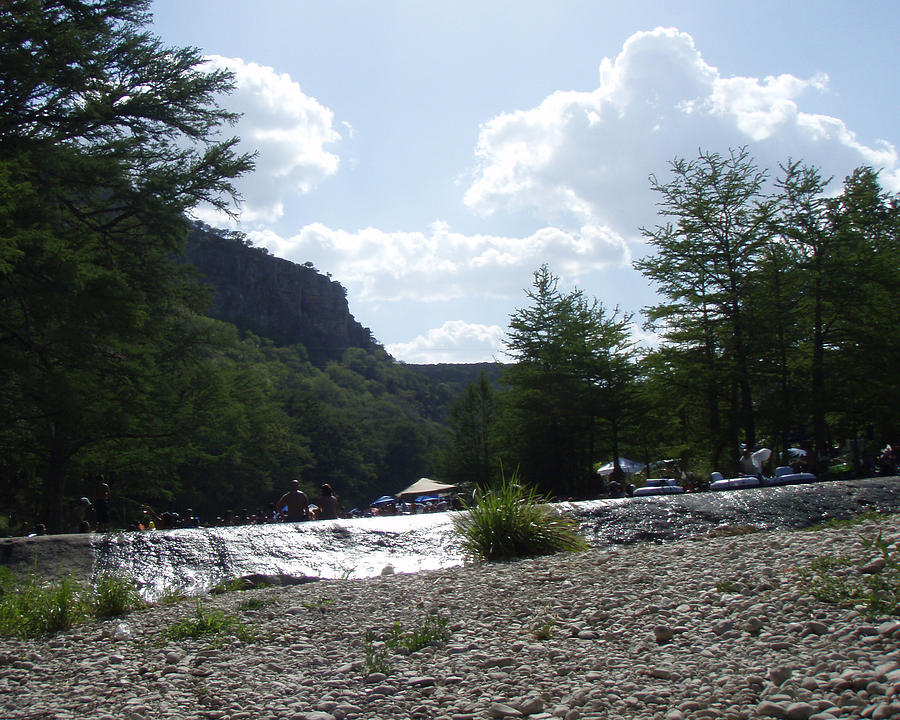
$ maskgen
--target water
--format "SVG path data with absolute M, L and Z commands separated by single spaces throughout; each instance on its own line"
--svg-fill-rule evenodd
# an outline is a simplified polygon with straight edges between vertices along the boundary
M 98 536 L 94 544 L 94 571 L 124 571 L 136 578 L 144 598 L 155 599 L 169 588 L 191 593 L 207 590 L 220 582 L 252 573 L 317 578 L 355 578 L 378 576 L 388 564 L 400 574 L 463 564 L 464 559 L 448 512 L 422 515 L 221 528 L 172 530 Z M 585 538 L 595 546 L 647 541 L 664 542 L 703 534 L 722 525 L 752 525 L 760 529 L 807 527 L 827 519 L 848 517 L 868 510 L 900 512 L 900 477 L 684 495 L 598 500 L 558 504 L 558 510 L 574 515 Z

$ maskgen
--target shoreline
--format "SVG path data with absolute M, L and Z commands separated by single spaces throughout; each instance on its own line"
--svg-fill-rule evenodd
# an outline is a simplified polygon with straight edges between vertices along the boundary
M 203 528 L 198 540 L 182 544 L 181 530 L 167 531 L 92 533 L 0 538 L 0 564 L 21 572 L 34 572 L 51 580 L 70 574 L 83 581 L 90 581 L 98 571 L 132 568 L 141 579 L 172 575 L 175 588 L 195 587 L 201 592 L 223 581 L 249 574 L 283 575 L 287 578 L 316 578 L 342 577 L 345 569 L 342 565 L 338 571 L 328 563 L 329 534 L 320 532 L 313 542 L 321 547 L 322 559 L 316 560 L 304 549 L 295 558 L 290 555 L 290 542 L 276 542 L 273 546 L 266 533 L 279 525 L 222 527 Z M 656 498 L 613 499 L 609 510 L 613 528 L 621 521 L 616 508 L 627 508 L 628 518 L 645 506 L 650 528 L 658 535 L 636 538 L 637 542 L 671 542 L 676 538 L 701 537 L 723 531 L 720 526 L 745 525 L 756 529 L 796 525 L 796 520 L 779 524 L 771 516 L 760 522 L 743 511 L 744 493 L 760 491 L 736 490 Z M 829 483 L 823 493 L 828 497 L 853 498 L 833 516 L 843 517 L 871 510 L 900 512 L 900 477 L 878 477 Z M 682 527 L 668 535 L 659 528 L 669 528 L 665 508 L 695 499 L 735 499 L 734 515 L 722 515 L 718 525 Z M 388 564 L 407 572 L 409 551 L 427 559 L 429 555 L 416 542 L 397 545 L 397 557 L 389 547 L 386 553 L 376 539 L 370 546 L 356 548 L 357 567 L 366 568 L 355 577 L 375 576 Z M 798 519 L 811 523 L 823 518 L 822 508 L 817 507 L 815 485 L 802 485 L 796 490 L 804 505 L 810 503 L 810 514 L 801 513 Z M 623 544 L 613 533 L 607 539 L 596 535 L 590 525 L 605 522 L 588 517 L 586 535 L 595 548 Z M 141 564 L 158 557 L 174 566 L 161 566 L 155 574 L 141 575 Z M 251 562 L 241 562 L 239 567 L 215 566 L 223 558 L 241 557 L 256 559 Z M 304 524 L 303 531 L 320 531 L 328 524 L 340 521 Z M 578 507 L 562 504 L 559 509 L 578 515 Z M 692 505 L 677 517 L 690 517 Z M 339 539 L 340 550 L 346 552 L 342 535 Z M 222 546 L 235 550 L 221 555 Z M 151 592 L 144 596 L 153 599 L 160 593 Z M 634 541 L 625 539 L 624 544 L 629 546 Z M 270 556 L 279 559 L 274 562 L 267 560 Z M 353 520 L 350 525 L 367 521 Z M 136 562 L 132 566 L 129 551 Z
M 849 527 L 811 531 L 768 531 L 739 536 L 681 540 L 661 545 L 641 544 L 493 564 L 472 564 L 440 570 L 237 592 L 153 607 L 115 620 L 80 626 L 46 639 L 0 641 L 0 715 L 12 718 L 186 718 L 193 720 L 333 720 L 415 718 L 449 720 L 526 717 L 536 720 L 749 720 L 766 717 L 812 720 L 900 717 L 900 621 L 896 618 L 866 618 L 859 610 L 825 604 L 812 597 L 797 574 L 820 556 L 853 558 L 855 566 L 868 565 L 879 554 L 861 541 L 881 533 L 894 552 L 900 552 L 900 515 Z M 419 628 L 433 612 L 449 619 L 450 638 L 445 645 L 388 657 L 391 673 L 368 674 L 366 664 L 367 632 L 386 633 L 396 621 L 404 630 Z M 204 609 L 238 616 L 255 630 L 253 640 L 224 639 L 216 648 L 206 639 L 171 641 L 164 634 L 176 621 L 196 615 L 198 601 Z M 131 638 L 115 640 L 116 627 L 125 624 Z

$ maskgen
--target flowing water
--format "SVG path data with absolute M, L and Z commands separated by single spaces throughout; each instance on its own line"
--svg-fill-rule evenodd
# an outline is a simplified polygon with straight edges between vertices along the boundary
M 95 571 L 126 571 L 138 581 L 143 597 L 153 600 L 171 588 L 186 592 L 202 592 L 222 581 L 251 574 L 317 578 L 371 577 L 380 574 L 388 564 L 397 572 L 413 572 L 459 565 L 464 559 L 451 523 L 452 512 L 421 515 L 132 533 L 98 536 L 93 545 Z M 900 511 L 900 477 L 862 480 L 696 494 L 598 500 L 558 504 L 558 509 L 575 517 L 584 536 L 594 546 L 650 541 L 661 542 L 702 535 L 719 526 L 746 525 L 762 529 L 807 527 L 828 519 L 849 517 L 863 511 Z

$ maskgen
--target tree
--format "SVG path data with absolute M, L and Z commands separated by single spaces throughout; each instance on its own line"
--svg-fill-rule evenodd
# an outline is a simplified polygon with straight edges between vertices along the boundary
M 693 162 L 678 157 L 671 163 L 672 179 L 665 183 L 651 175 L 651 188 L 660 195 L 659 213 L 673 221 L 642 231 L 657 253 L 634 265 L 655 283 L 669 302 L 651 307 L 650 320 L 662 324 L 664 338 L 684 348 L 704 352 L 707 358 L 707 378 L 711 435 L 717 431 L 719 413 L 714 407 L 722 394 L 732 394 L 728 443 L 737 445 L 738 419 L 747 445 L 756 445 L 756 433 L 751 385 L 751 357 L 748 341 L 750 324 L 745 305 L 754 269 L 770 233 L 761 187 L 767 174 L 756 166 L 746 148 L 732 149 L 728 156 L 702 151 Z M 724 389 L 718 369 L 720 365 L 727 370 Z
M 472 484 L 481 488 L 490 488 L 499 476 L 499 456 L 497 452 L 494 425 L 497 411 L 494 391 L 486 374 L 482 371 L 475 382 L 469 384 L 463 393 L 451 403 L 449 411 L 449 426 L 450 442 L 443 463 L 444 468 L 442 476 L 453 484 Z
M 518 460 L 523 478 L 556 494 L 588 495 L 595 493 L 593 468 L 597 457 L 596 441 L 601 423 L 605 423 L 613 449 L 617 451 L 623 415 L 626 409 L 633 375 L 633 346 L 629 339 L 630 317 L 609 311 L 595 299 L 587 300 L 579 289 L 565 295 L 558 290 L 558 280 L 545 264 L 534 275 L 533 289 L 527 293 L 533 305 L 517 311 L 511 318 L 505 347 L 515 363 L 504 372 L 503 380 L 509 389 L 503 396 L 502 410 L 505 454 Z
M 0 182 L 0 364 L 3 388 L 0 404 L 0 442 L 5 458 L 4 473 L 17 485 L 32 477 L 43 487 L 48 525 L 59 529 L 67 478 L 73 462 L 90 457 L 93 462 L 120 445 L 151 447 L 158 441 L 178 436 L 180 428 L 166 425 L 167 409 L 187 387 L 179 381 L 204 344 L 189 317 L 208 300 L 171 261 L 180 252 L 187 229 L 185 212 L 203 202 L 226 210 L 237 197 L 231 180 L 252 168 L 252 158 L 235 152 L 236 138 L 219 139 L 219 130 L 237 118 L 219 106 L 216 98 L 233 87 L 229 73 L 205 70 L 197 49 L 168 49 L 143 29 L 149 20 L 147 0 L 9 0 L 0 9 Z
M 807 350 L 810 406 L 814 446 L 821 459 L 829 456 L 828 413 L 836 413 L 850 421 L 844 430 L 851 435 L 878 415 L 882 431 L 890 438 L 893 411 L 882 414 L 880 409 L 897 405 L 888 399 L 896 396 L 896 384 L 883 359 L 895 356 L 894 336 L 900 256 L 898 252 L 898 200 L 882 191 L 875 170 L 860 167 L 845 180 L 842 193 L 831 198 L 826 192 L 831 179 L 823 179 L 817 169 L 791 160 L 781 167 L 783 175 L 778 181 L 776 229 L 796 262 L 799 326 L 797 336 Z
M 868 423 L 876 424 L 880 437 L 892 441 L 898 436 L 897 409 L 900 399 L 900 387 L 893 364 L 900 348 L 896 330 L 900 318 L 900 196 L 885 192 L 879 182 L 877 172 L 868 167 L 860 167 L 844 180 L 842 194 L 828 201 L 831 228 L 841 260 L 840 273 L 828 278 L 831 294 L 838 301 L 831 305 L 830 319 L 833 331 L 827 342 L 826 377 L 833 402 L 831 409 L 844 423 L 845 437 L 853 437 Z

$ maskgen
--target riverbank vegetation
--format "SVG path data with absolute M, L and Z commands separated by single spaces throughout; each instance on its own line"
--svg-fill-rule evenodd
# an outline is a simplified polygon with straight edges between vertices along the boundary
M 41 521 L 51 532 L 72 531 L 79 526 L 78 498 L 93 495 L 97 474 L 111 487 L 111 526 L 124 527 L 141 517 L 144 503 L 199 515 L 201 521 L 266 508 L 296 477 L 314 499 L 322 482 L 330 482 L 346 510 L 406 486 L 422 475 L 482 491 L 501 486 L 500 467 L 520 467 L 520 481 L 551 497 L 594 497 L 600 492 L 595 465 L 623 454 L 647 462 L 669 457 L 698 474 L 734 470 L 739 444 L 766 444 L 778 453 L 800 443 L 816 473 L 824 477 L 834 448 L 853 438 L 847 473 L 870 469 L 877 449 L 899 435 L 900 380 L 892 365 L 900 350 L 900 204 L 870 167 L 857 168 L 838 188 L 814 168 L 788 158 L 780 168 L 759 168 L 747 147 L 675 159 L 667 176 L 649 180 L 659 199 L 660 225 L 642 230 L 653 251 L 635 264 L 661 296 L 641 319 L 601 302 L 582 289 L 564 291 L 550 264 L 537 269 L 524 306 L 509 318 L 505 364 L 476 369 L 447 366 L 422 372 L 393 360 L 376 342 L 323 361 L 301 344 L 286 346 L 206 316 L 213 294 L 179 261 L 196 207 L 207 204 L 232 212 L 238 199 L 233 183 L 254 165 L 226 132 L 237 116 L 221 105 L 234 83 L 228 72 L 210 70 L 195 48 L 168 48 L 147 32 L 149 4 L 146 0 L 9 1 L 0 10 L 0 88 L 0 406 L 0 534 L 25 533 Z M 647 347 L 636 342 L 642 331 L 654 340 Z
M 468 510 L 453 517 L 454 527 L 459 534 L 464 552 L 471 559 L 493 561 L 552 554 L 557 552 L 586 550 L 589 545 L 578 533 L 577 523 L 571 518 L 548 506 L 549 499 L 538 495 L 534 487 L 520 484 L 518 474 L 514 473 L 510 478 L 503 477 L 499 484 L 479 494 L 475 502 Z
M 101 575 L 92 583 L 84 583 L 71 576 L 65 576 L 58 580 L 48 580 L 35 574 L 16 574 L 0 567 L 0 636 L 35 637 L 49 635 L 87 621 L 111 618 L 144 607 L 133 581 L 128 578 L 112 575 Z

